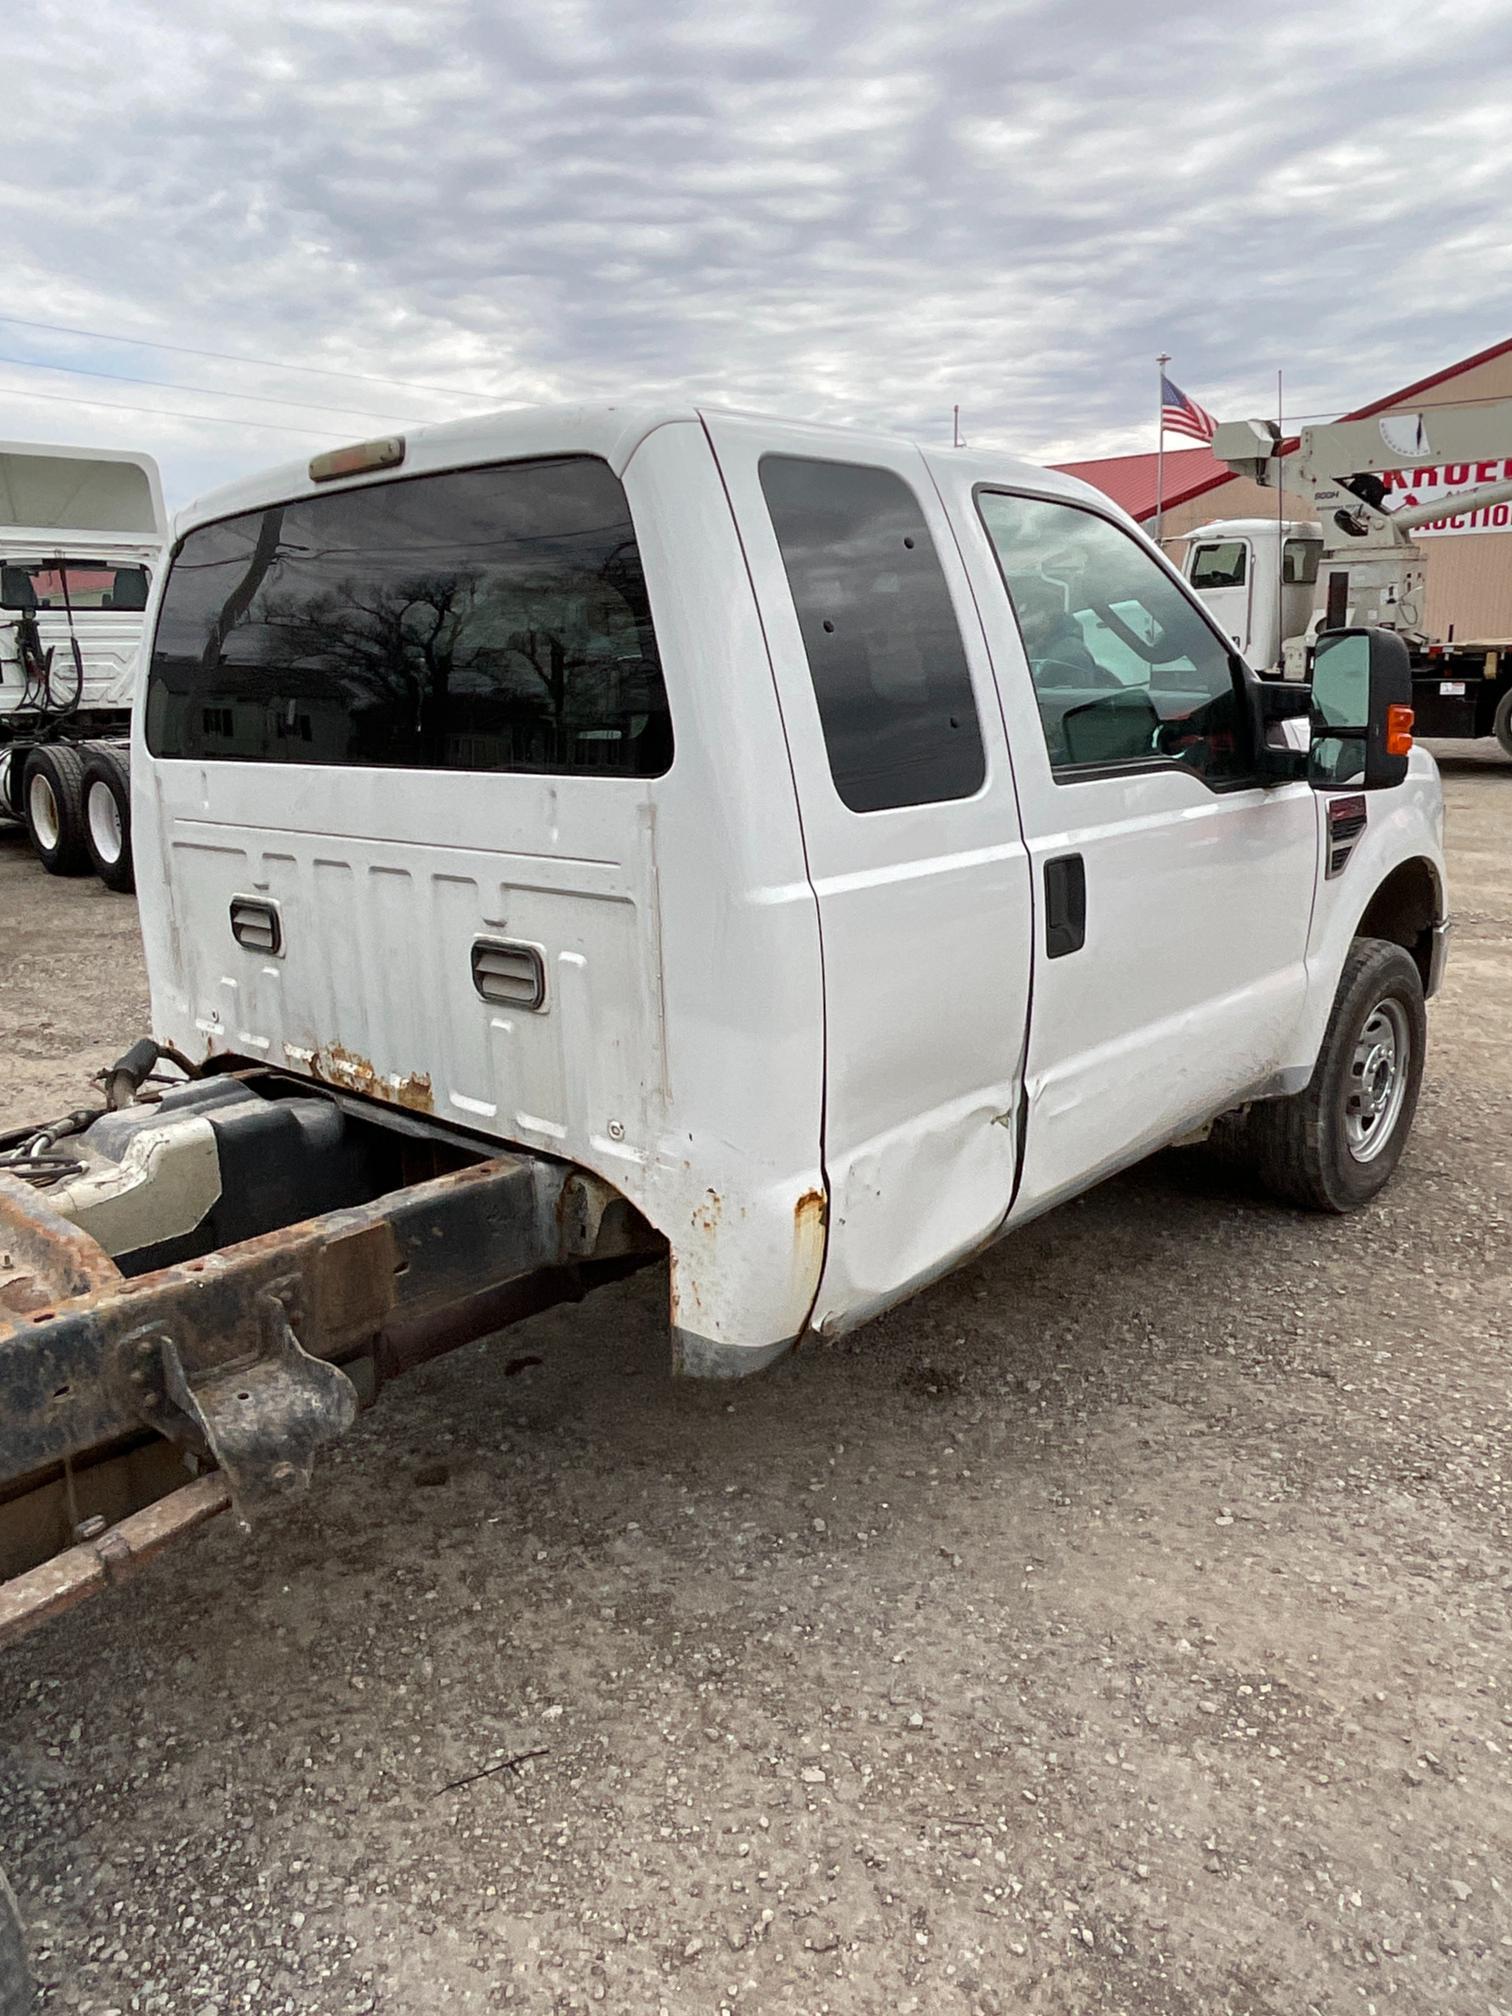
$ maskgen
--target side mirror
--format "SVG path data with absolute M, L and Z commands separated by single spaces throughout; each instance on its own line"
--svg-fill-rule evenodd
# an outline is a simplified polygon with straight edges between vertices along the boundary
M 1327 631 L 1317 637 L 1313 661 L 1309 780 L 1316 789 L 1354 788 L 1377 789 L 1399 785 L 1407 775 L 1413 720 L 1411 662 L 1407 647 L 1396 633 L 1373 626 Z

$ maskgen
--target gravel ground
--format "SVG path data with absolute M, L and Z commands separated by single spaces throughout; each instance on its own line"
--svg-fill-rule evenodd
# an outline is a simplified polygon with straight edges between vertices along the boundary
M 1231 2012 L 1512 2012 L 1512 1815 L 1507 1331 L 1512 1055 L 1499 1030 L 1512 990 L 1512 774 L 1481 752 L 1446 756 L 1457 937 L 1412 1151 L 1384 1201 L 1352 1222 L 1300 1218 L 1194 1157 L 1165 1156 L 1047 1219 L 872 1328 L 734 1392 L 671 1383 L 658 1284 L 644 1277 L 436 1364 L 396 1390 L 320 1468 L 314 1493 L 284 1526 L 248 1537 L 219 1521 L 131 1585 L 24 1642 L 0 1670 L 0 1829 L 51 2009 L 82 2012 L 623 2011 Z M 10 1117 L 75 1103 L 88 1070 L 146 1025 L 132 903 L 44 877 L 13 842 L 0 843 L 0 1024 L 11 1036 Z

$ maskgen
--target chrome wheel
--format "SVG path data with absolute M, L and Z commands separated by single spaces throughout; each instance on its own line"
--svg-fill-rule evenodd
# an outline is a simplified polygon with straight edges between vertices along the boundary
M 61 825 L 57 801 L 51 782 L 41 771 L 37 771 L 30 780 L 28 786 L 28 812 L 32 830 L 39 844 L 50 853 L 59 845 Z
M 92 842 L 98 858 L 107 865 L 113 865 L 120 860 L 124 838 L 120 807 L 115 793 L 106 782 L 97 778 L 90 786 L 87 801 L 87 817 Z
M 1343 1122 L 1345 1143 L 1352 1159 L 1363 1164 L 1372 1161 L 1380 1154 L 1393 1135 L 1405 1101 L 1411 1058 L 1411 1031 L 1404 1007 L 1393 997 L 1380 1001 L 1366 1018 L 1355 1047 L 1343 1091 Z

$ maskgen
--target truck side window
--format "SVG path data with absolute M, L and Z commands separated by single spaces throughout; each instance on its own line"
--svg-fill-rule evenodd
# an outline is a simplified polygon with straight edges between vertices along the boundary
M 1199 590 L 1243 586 L 1246 579 L 1247 547 L 1241 539 L 1201 545 L 1194 555 L 1189 577 L 1194 589 Z
M 842 802 L 857 813 L 971 797 L 985 778 L 985 755 L 964 646 L 939 557 L 916 495 L 899 475 L 882 468 L 770 454 L 760 462 L 760 479 L 792 594 L 816 697 L 832 776 Z
M 644 576 L 624 490 L 606 462 L 572 456 L 425 475 L 301 498 L 196 528 L 173 561 L 155 638 L 146 705 L 147 747 L 159 758 L 644 777 L 665 773 L 672 759 L 672 730 Z
M 1319 539 L 1296 538 L 1286 540 L 1283 547 L 1283 562 L 1282 575 L 1283 585 L 1314 585 L 1318 577 L 1321 543 Z
M 977 492 L 980 515 L 993 545 L 1024 643 L 1052 767 L 1059 781 L 1072 782 L 1079 768 L 1177 763 L 1215 784 L 1247 779 L 1252 773 L 1237 662 L 1188 596 L 1135 540 L 1113 522 L 1082 506 L 985 490 Z

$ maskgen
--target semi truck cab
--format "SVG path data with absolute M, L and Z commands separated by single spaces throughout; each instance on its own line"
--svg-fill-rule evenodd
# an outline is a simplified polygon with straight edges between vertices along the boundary
M 126 746 L 149 595 L 166 544 L 167 522 L 158 470 L 152 458 L 126 451 L 0 442 L 0 815 L 20 822 L 44 868 L 63 875 L 93 870 L 117 890 L 131 887 L 130 812 Z
M 1322 528 L 1315 522 L 1252 518 L 1216 521 L 1190 532 L 1182 570 L 1190 586 L 1206 603 L 1220 627 L 1246 662 L 1260 670 L 1280 670 L 1286 639 L 1304 635 L 1312 619 L 1322 545 Z

